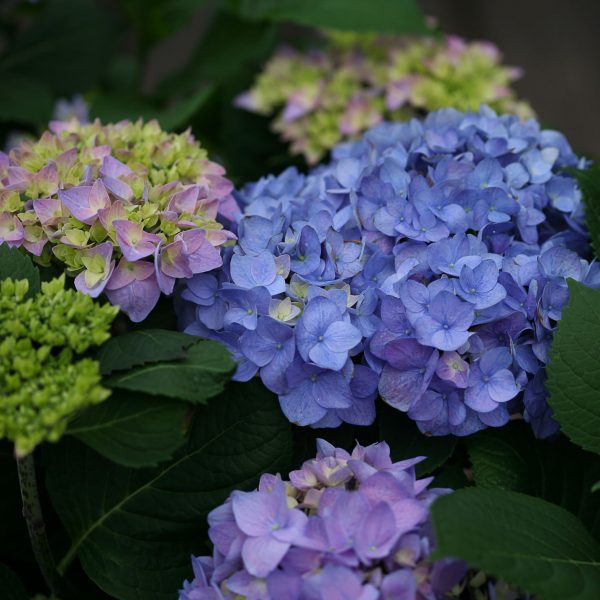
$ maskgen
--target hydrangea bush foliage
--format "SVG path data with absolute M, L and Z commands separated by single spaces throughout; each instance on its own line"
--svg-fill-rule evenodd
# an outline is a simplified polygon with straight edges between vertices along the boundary
M 185 600 L 597 600 L 600 596 L 600 318 L 600 167 L 574 152 L 562 133 L 541 127 L 512 88 L 520 71 L 504 65 L 495 45 L 436 35 L 413 0 L 228 1 L 211 3 L 195 49 L 169 73 L 151 68 L 198 10 L 198 2 L 113 2 L 48 0 L 0 11 L 1 40 L 0 153 L 0 598 L 157 600 Z M 292 152 L 268 131 L 270 123 Z
M 168 134 L 154 121 L 121 122 L 114 125 L 104 125 L 97 121 L 88 125 L 73 119 L 52 122 L 49 130 L 36 142 L 26 140 L 7 154 L 0 154 L 0 242 L 26 249 L 40 264 L 59 263 L 73 276 L 78 290 L 95 298 L 104 292 L 112 303 L 118 305 L 135 321 L 142 321 L 157 303 L 161 293 L 170 294 L 176 280 L 215 268 L 221 264 L 220 247 L 232 237 L 215 219 L 220 210 L 227 213 L 231 186 L 220 166 L 208 160 L 206 153 L 188 131 L 181 134 Z
M 376 394 L 415 420 L 423 432 L 436 435 L 468 435 L 486 427 L 504 426 L 513 414 L 523 414 L 539 437 L 549 437 L 559 429 L 545 400 L 544 373 L 553 331 L 569 298 L 566 277 L 597 287 L 600 283 L 598 265 L 587 262 L 588 242 L 583 223 L 583 208 L 577 182 L 564 169 L 584 166 L 559 132 L 541 129 L 535 120 L 524 121 L 483 108 L 474 114 L 442 109 L 421 121 L 383 124 L 370 130 L 361 140 L 334 148 L 333 161 L 305 176 L 292 169 L 243 188 L 237 197 L 245 212 L 238 229 L 239 243 L 227 253 L 223 269 L 192 277 L 181 297 L 188 303 L 182 313 L 186 331 L 225 342 L 239 362 L 236 378 L 243 381 L 259 373 L 266 386 L 278 395 L 285 415 L 296 424 L 330 428 L 344 422 L 365 425 L 374 421 Z
M 110 325 L 119 309 L 108 304 L 100 305 L 87 296 L 73 290 L 64 290 L 65 276 L 43 283 L 41 293 L 25 300 L 29 287 L 29 281 L 6 279 L 0 282 L 0 417 L 0 438 L 7 438 L 14 443 L 17 456 L 27 454 L 44 440 L 55 441 L 62 435 L 70 418 L 87 406 L 99 403 L 107 398 L 111 392 L 101 386 L 100 368 L 97 361 L 81 356 L 91 347 L 100 345 L 108 339 Z
M 388 119 L 405 119 L 420 113 L 450 107 L 460 110 L 477 110 L 480 104 L 487 104 L 496 110 L 529 116 L 533 113 L 526 103 L 518 101 L 510 84 L 521 75 L 519 69 L 502 66 L 500 51 L 490 42 L 469 43 L 453 35 L 440 41 L 429 38 L 408 38 L 336 32 L 327 34 L 324 48 L 303 52 L 286 47 L 278 51 L 269 61 L 251 89 L 236 99 L 236 106 L 264 115 L 276 115 L 272 127 L 291 147 L 292 153 L 302 154 L 313 165 L 338 143 L 360 135 L 373 125 Z

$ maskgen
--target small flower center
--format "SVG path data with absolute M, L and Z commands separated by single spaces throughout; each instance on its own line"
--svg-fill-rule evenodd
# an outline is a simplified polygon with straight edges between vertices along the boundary
M 310 381 L 314 383 L 317 379 L 317 375 L 315 374 L 314 374 L 310 376 Z
M 254 312 L 255 311 L 251 308 L 248 308 L 246 312 L 247 312 L 248 315 L 252 315 Z
M 320 336 L 319 335 L 317 339 L 318 341 L 319 342 L 323 342 L 324 338 L 324 337 L 325 336 L 321 335 Z

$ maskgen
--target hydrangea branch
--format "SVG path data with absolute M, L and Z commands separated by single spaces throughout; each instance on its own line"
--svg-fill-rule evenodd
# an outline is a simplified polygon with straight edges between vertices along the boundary
M 48 540 L 39 495 L 35 471 L 34 455 L 31 453 L 16 459 L 23 507 L 23 516 L 26 522 L 33 552 L 38 565 L 46 583 L 53 594 L 58 594 L 62 587 L 62 583 L 58 574 L 55 561 Z

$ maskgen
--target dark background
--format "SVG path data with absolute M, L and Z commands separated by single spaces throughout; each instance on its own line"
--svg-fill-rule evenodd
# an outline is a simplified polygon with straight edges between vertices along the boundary
M 600 158 L 600 3 L 596 0 L 574 0 L 563 2 L 540 0 L 421 0 L 421 4 L 427 14 L 437 16 L 442 31 L 459 34 L 470 39 L 486 39 L 498 44 L 507 64 L 523 67 L 525 74 L 515 86 L 521 96 L 531 103 L 543 124 L 563 131 L 578 151 Z
M 523 68 L 525 73 L 515 86 L 520 96 L 530 102 L 544 125 L 564 131 L 578 152 L 600 158 L 600 2 L 596 0 L 573 0 L 566 2 L 539 0 L 420 0 L 426 14 L 435 17 L 442 32 L 457 34 L 472 40 L 489 40 L 498 45 L 507 64 Z M 200 10 L 185 27 L 155 50 L 145 83 L 149 88 L 175 65 L 184 61 L 203 31 L 204 12 Z

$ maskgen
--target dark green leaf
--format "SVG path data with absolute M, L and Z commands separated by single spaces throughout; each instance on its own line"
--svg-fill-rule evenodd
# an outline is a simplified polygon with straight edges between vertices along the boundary
M 169 399 L 157 398 L 129 392 L 115 394 L 102 404 L 87 409 L 69 425 L 68 432 L 107 458 L 122 465 L 132 467 L 153 466 L 170 458 L 183 443 L 186 429 L 186 416 L 189 411 L 189 405 Z
M 11 74 L 6 74 L 3 78 L 2 91 L 0 95 L 0 121 L 14 121 L 34 124 L 41 127 L 46 125 L 52 113 L 53 105 L 53 97 L 47 87 L 34 79 Z
M 417 465 L 416 470 L 419 477 L 430 473 L 445 462 L 452 454 L 458 439 L 454 436 L 444 436 L 440 437 L 428 436 L 420 432 L 414 421 L 409 418 L 403 413 L 385 404 L 378 404 L 379 416 L 380 439 L 388 443 L 391 450 L 392 459 L 396 461 L 424 455 L 428 459 Z
M 201 340 L 187 350 L 187 356 L 184 360 L 157 363 L 135 368 L 129 371 L 111 376 L 104 383 L 110 387 L 118 388 L 181 399 L 200 404 L 221 392 L 235 370 L 235 364 L 228 350 L 219 343 L 206 340 Z
M 199 341 L 197 337 L 174 331 L 155 329 L 147 329 L 127 333 L 113 337 L 100 348 L 96 357 L 99 361 L 102 375 L 106 375 L 118 370 L 127 370 L 132 367 L 150 363 L 180 359 L 185 358 L 187 354 L 186 349 Z
M 105 122 L 116 122 L 123 119 L 130 119 L 135 120 L 139 118 L 146 120 L 154 119 L 158 120 L 162 128 L 167 130 L 181 128 L 186 125 L 195 113 L 199 111 L 214 91 L 213 86 L 205 86 L 185 99 L 164 108 L 160 108 L 148 100 L 120 93 L 106 94 L 99 94 L 94 97 L 90 107 L 90 114 L 92 118 L 98 118 Z
M 207 81 L 220 83 L 233 81 L 241 75 L 247 76 L 248 70 L 252 73 L 262 61 L 267 59 L 274 45 L 276 38 L 276 26 L 262 23 L 247 22 L 226 13 L 219 13 L 198 44 L 184 69 L 171 78 L 167 79 L 162 85 L 164 90 L 195 88 L 199 82 Z
M 207 3 L 206 0 L 122 0 L 122 4 L 132 20 L 135 27 L 140 33 L 145 43 L 151 43 L 161 39 L 178 30 L 181 26 L 185 25 L 197 10 Z
M 442 466 L 436 474 L 433 484 L 435 487 L 442 488 L 448 488 L 456 490 L 471 486 L 472 482 L 467 477 L 465 469 L 460 464 L 451 464 Z
M 106 123 L 115 122 L 125 119 L 135 120 L 141 118 L 148 120 L 155 118 L 160 110 L 151 102 L 147 100 L 121 92 L 109 93 L 99 93 L 93 96 L 90 105 L 90 116 L 93 120 L 97 118 Z
M 569 279 L 570 300 L 567 307 L 564 311 L 552 344 L 550 364 L 547 369 L 548 374 L 547 387 L 550 393 L 548 401 L 563 432 L 585 449 L 600 453 L 600 290 L 591 289 L 578 282 Z
M 28 296 L 32 296 L 40 292 L 40 274 L 38 269 L 27 255 L 23 254 L 16 248 L 10 248 L 5 242 L 0 245 L 0 280 L 8 278 L 15 280 L 27 279 L 29 282 L 29 289 Z
M 291 427 L 281 412 L 277 399 L 255 381 L 242 384 L 232 384 L 218 400 L 198 410 L 189 442 L 175 456 L 173 460 L 156 468 L 131 470 L 107 461 L 94 452 L 68 438 L 49 448 L 47 483 L 53 505 L 71 536 L 73 545 L 59 568 L 64 572 L 72 559 L 78 556 L 86 572 L 105 592 L 122 600 L 172 600 L 183 579 L 191 577 L 190 554 L 207 551 L 203 544 L 206 514 L 222 502 L 233 489 L 253 489 L 264 472 L 288 472 L 291 449 Z
M 4 600 L 28 600 L 29 597 L 24 588 L 21 582 L 15 573 L 0 562 L 0 597 Z
M 376 425 L 368 427 L 351 425 L 352 424 L 344 423 L 334 429 L 328 428 L 323 429 L 307 427 L 293 427 L 293 465 L 300 465 L 305 461 L 315 458 L 317 450 L 317 439 L 322 438 L 336 447 L 342 448 L 349 452 L 353 450 L 357 443 L 366 446 L 378 442 L 378 433 Z
M 26 527 L 22 514 L 22 503 L 13 444 L 3 439 L 0 443 L 0 554 L 0 560 L 18 560 L 22 562 L 33 561 L 33 557 Z
M 292 22 L 310 26 L 362 32 L 377 32 L 409 34 L 421 34 L 429 32 L 423 14 L 415 0 L 371 0 L 367 2 L 363 0 L 230 0 L 229 5 L 245 18 Z
M 559 505 L 575 514 L 596 537 L 600 538 L 600 496 L 592 494 L 591 487 L 600 477 L 600 457 L 582 450 L 564 438 L 554 441 L 535 440 L 529 426 L 524 423 L 512 423 L 505 427 L 485 430 L 466 439 L 473 470 L 475 485 L 480 488 L 512 490 L 539 497 Z
M 597 257 L 600 258 L 600 165 L 597 164 L 585 170 L 571 169 L 570 173 L 576 177 L 580 185 L 583 195 L 585 206 L 586 222 L 590 235 L 591 243 Z
M 437 541 L 435 558 L 452 557 L 463 559 L 470 565 L 546 600 L 589 600 L 600 597 L 600 545 L 586 531 L 579 520 L 569 512 L 549 502 L 514 492 L 469 488 L 441 497 L 433 504 L 431 513 Z
M 47 0 L 41 4 L 28 27 L 24 27 L 21 33 L 12 45 L 8 47 L 0 59 L 0 73 L 4 79 L 5 73 L 16 74 L 45 86 L 57 94 L 72 94 L 86 89 L 95 83 L 108 64 L 110 56 L 115 47 L 114 40 L 117 32 L 109 12 L 104 9 L 94 0 Z
M 188 97 L 162 110 L 156 117 L 160 123 L 163 129 L 170 130 L 179 129 L 186 126 L 195 114 L 203 107 L 215 90 L 214 86 L 208 84 Z

